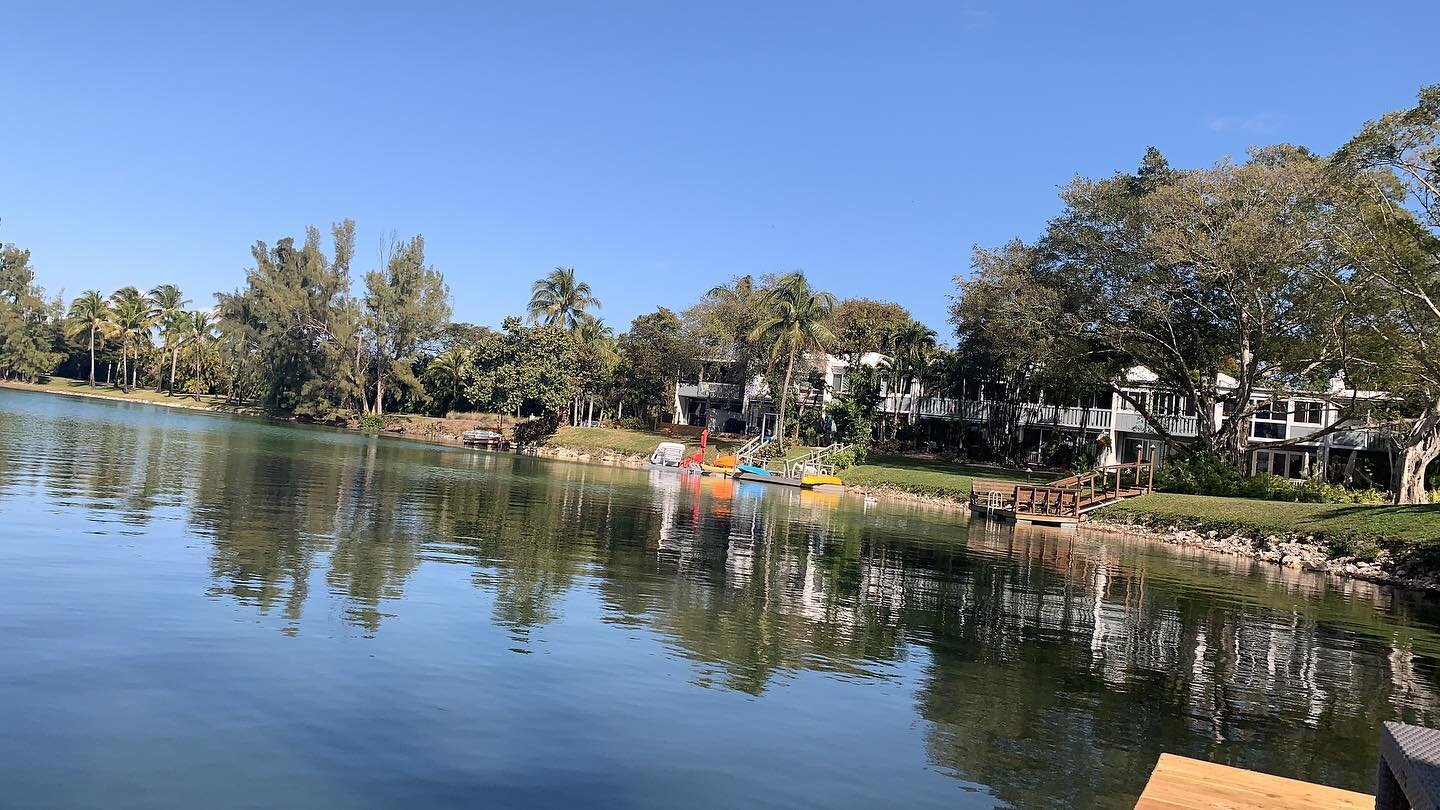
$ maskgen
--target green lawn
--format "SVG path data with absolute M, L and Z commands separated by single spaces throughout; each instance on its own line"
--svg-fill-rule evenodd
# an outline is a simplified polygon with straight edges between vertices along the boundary
M 40 383 L 30 383 L 15 381 L 0 382 L 0 386 L 18 389 L 77 395 L 87 395 L 127 401 L 190 407 L 198 409 L 235 411 L 236 407 L 226 404 L 223 397 L 203 395 L 199 400 L 188 394 L 179 394 L 172 396 L 147 388 L 138 388 L 127 393 L 115 387 L 99 382 L 93 390 L 86 381 L 60 377 L 51 377 Z
M 1421 552 L 1440 561 L 1440 505 L 1403 506 L 1315 504 L 1157 493 L 1105 507 L 1092 515 L 1103 522 L 1131 523 L 1158 528 L 1171 526 L 1255 537 L 1291 532 L 1314 535 L 1331 545 L 1334 555 L 1367 554 L 1382 546 L 1404 553 Z
M 866 463 L 842 471 L 838 474 L 846 485 L 872 490 L 887 490 L 959 501 L 968 501 L 971 480 L 976 479 L 1027 481 L 1027 476 L 1023 471 L 896 456 L 872 455 Z M 1038 474 L 1028 478 L 1038 483 L 1049 479 L 1048 475 Z

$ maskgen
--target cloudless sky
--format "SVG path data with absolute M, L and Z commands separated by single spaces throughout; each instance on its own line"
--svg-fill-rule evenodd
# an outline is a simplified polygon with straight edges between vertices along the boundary
M 358 223 L 356 278 L 375 266 L 382 233 L 425 234 L 429 259 L 451 283 L 456 319 L 493 324 L 524 309 L 530 283 L 556 265 L 574 266 L 603 299 L 606 320 L 622 330 L 633 316 L 662 304 L 678 310 L 730 275 L 800 270 L 837 295 L 896 299 L 948 338 L 945 315 L 954 275 L 968 272 L 971 246 L 1035 237 L 1058 210 L 1057 189 L 1075 175 L 1101 176 L 1135 167 L 1148 144 L 1158 146 L 1176 166 L 1202 166 L 1255 144 L 1288 141 L 1329 152 L 1376 115 L 1412 104 L 1420 86 L 1440 80 L 1429 35 L 1440 23 L 1440 3 L 1097 3 L 959 2 L 838 3 L 530 2 L 427 4 L 0 2 L 0 239 L 31 249 L 40 280 L 51 293 L 175 281 L 199 304 L 242 283 L 251 245 L 351 217 Z

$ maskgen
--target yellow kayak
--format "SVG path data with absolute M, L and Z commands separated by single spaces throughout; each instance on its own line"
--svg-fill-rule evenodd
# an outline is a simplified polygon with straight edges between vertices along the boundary
M 734 473 L 735 467 L 721 466 L 701 463 L 700 468 L 704 473 L 711 475 L 728 476 Z
M 801 481 L 801 485 L 808 488 L 818 486 L 843 486 L 843 482 L 838 476 L 830 475 L 803 475 Z

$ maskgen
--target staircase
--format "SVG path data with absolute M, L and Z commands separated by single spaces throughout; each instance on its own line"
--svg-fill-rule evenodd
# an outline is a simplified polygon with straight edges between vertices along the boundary
M 740 464 L 753 465 L 763 447 L 773 441 L 774 436 L 767 436 L 761 433 L 732 453 L 740 460 Z
M 835 466 L 825 461 L 835 454 L 847 449 L 851 446 L 838 442 L 825 447 L 816 448 L 809 453 L 799 458 L 784 460 L 782 473 L 787 477 L 798 478 L 808 474 L 832 475 L 836 473 Z
M 970 505 L 972 512 L 1028 523 L 1046 525 L 1075 525 L 1084 514 L 1115 502 L 1148 493 L 1153 489 L 1154 461 L 1144 461 L 1138 454 L 1134 462 L 1100 467 L 1085 473 L 1064 478 L 1042 485 L 976 480 L 971 482 Z

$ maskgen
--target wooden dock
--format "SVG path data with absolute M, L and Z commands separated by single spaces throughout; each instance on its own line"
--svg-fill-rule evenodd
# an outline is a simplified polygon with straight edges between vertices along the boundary
M 1326 810 L 1331 807 L 1348 810 L 1371 810 L 1375 805 L 1375 797 L 1359 793 L 1202 761 L 1170 754 L 1161 754 L 1135 810 L 1260 810 Z
M 1152 490 L 1155 466 L 1153 459 L 1147 462 L 1138 453 L 1135 462 L 1107 466 L 1044 484 L 1018 484 L 1012 481 L 972 480 L 969 503 L 972 513 L 1022 523 L 1063 527 L 1076 525 L 1084 514 L 1114 502 L 1145 494 Z

